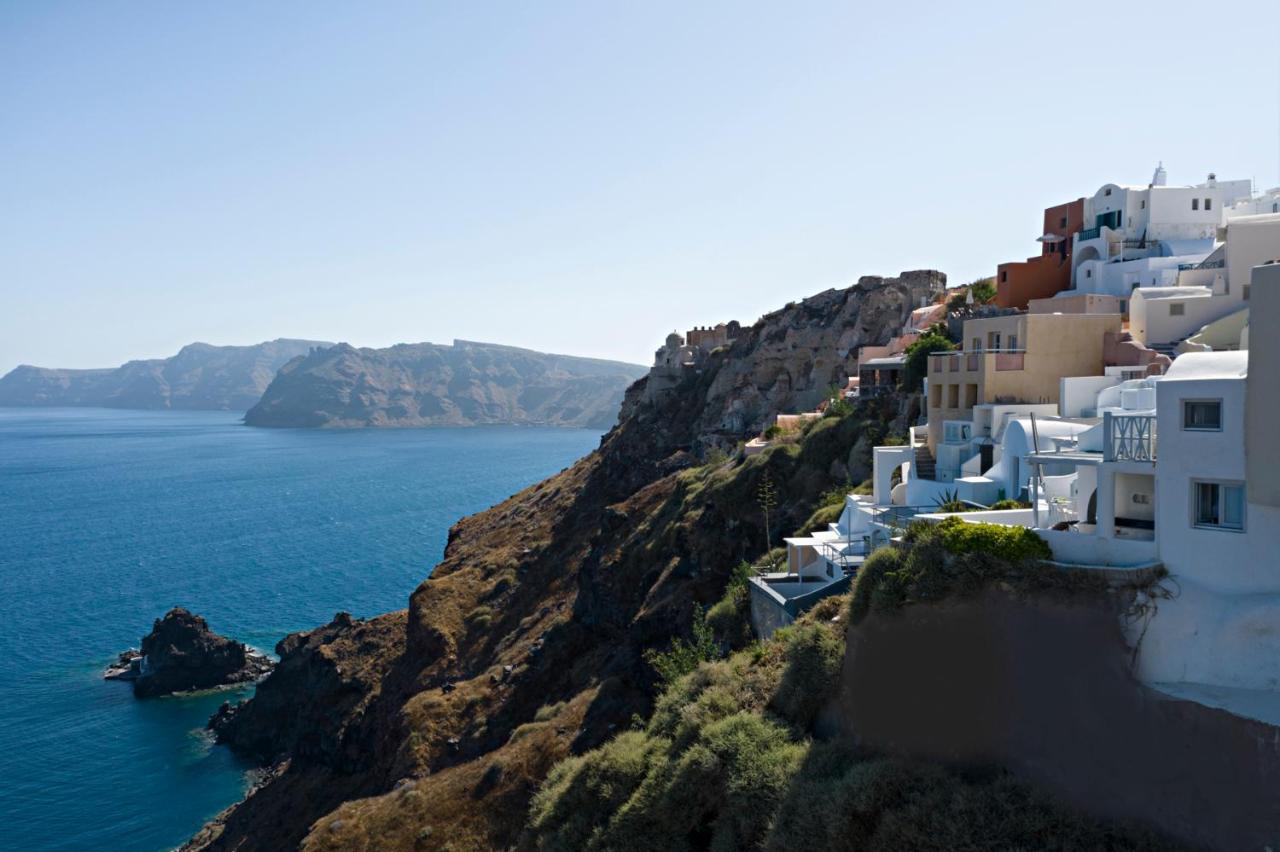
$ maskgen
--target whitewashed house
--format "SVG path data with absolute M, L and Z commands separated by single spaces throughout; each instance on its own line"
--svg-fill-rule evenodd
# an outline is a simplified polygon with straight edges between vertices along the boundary
M 1164 169 L 1159 167 L 1148 186 L 1106 184 L 1085 201 L 1084 221 L 1087 226 L 1073 236 L 1072 265 L 1072 288 L 1061 295 L 1100 294 L 1126 299 L 1135 287 L 1176 286 L 1179 270 L 1205 261 L 1216 247 L 1219 227 L 1226 221 L 1226 209 L 1252 197 L 1250 180 L 1219 181 L 1212 174 L 1206 182 L 1192 186 L 1168 186 Z

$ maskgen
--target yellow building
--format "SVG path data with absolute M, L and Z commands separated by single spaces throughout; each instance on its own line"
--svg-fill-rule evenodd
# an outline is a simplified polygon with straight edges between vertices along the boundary
M 1104 373 L 1103 346 L 1105 333 L 1121 331 L 1120 314 L 1051 314 L 1021 314 L 970 320 L 964 324 L 963 351 L 930 355 L 928 378 L 928 446 L 932 453 L 942 438 L 945 420 L 970 420 L 974 405 L 993 403 L 1058 403 L 1060 381 L 1063 377 L 1100 375 Z

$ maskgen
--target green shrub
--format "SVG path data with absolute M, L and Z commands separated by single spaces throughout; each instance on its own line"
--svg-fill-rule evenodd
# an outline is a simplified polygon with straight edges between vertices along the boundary
M 1031 508 L 1031 504 L 1027 502 L 1015 499 L 1002 499 L 991 505 L 988 510 L 996 511 L 1022 509 L 1026 509 Z
M 638 732 L 628 731 L 581 757 L 571 757 L 556 765 L 532 800 L 530 811 L 530 826 L 543 836 L 538 847 L 551 850 L 572 850 L 588 848 L 589 842 L 604 829 L 610 816 L 628 799 L 654 767 L 666 761 L 667 742 Z
M 770 441 L 777 439 L 783 434 L 782 428 L 775 424 L 768 427 L 763 431 L 762 436 L 765 440 Z
M 678 638 L 673 641 L 666 651 L 660 652 L 650 649 L 644 654 L 645 660 L 653 667 L 663 685 L 669 685 L 695 669 L 699 663 L 715 659 L 720 656 L 712 628 L 707 622 L 704 610 L 696 606 L 694 610 L 691 640 Z
M 985 523 L 970 523 L 958 518 L 948 518 L 936 525 L 942 541 L 949 551 L 955 554 L 984 553 L 1011 562 L 1019 562 L 1032 559 L 1051 559 L 1052 551 L 1047 542 L 1029 528 Z
M 547 722 L 557 717 L 563 710 L 568 702 L 561 701 L 553 704 L 544 705 L 537 710 L 534 717 L 534 722 Z
M 833 693 L 837 685 L 844 652 L 843 636 L 837 628 L 822 623 L 798 624 L 792 629 L 784 656 L 785 664 L 780 682 L 769 703 L 770 708 L 803 730 L 808 728 L 822 706 Z
M 901 570 L 903 562 L 902 554 L 896 547 L 886 546 L 878 549 L 867 558 L 858 570 L 853 583 L 853 590 L 849 599 L 848 620 L 853 623 L 859 622 L 870 612 L 872 594 L 887 576 L 895 574 Z

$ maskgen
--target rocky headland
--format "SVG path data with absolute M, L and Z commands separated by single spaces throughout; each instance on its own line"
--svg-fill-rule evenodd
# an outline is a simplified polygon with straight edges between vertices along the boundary
M 453 345 L 403 344 L 383 349 L 356 348 L 345 343 L 300 357 L 283 366 L 258 403 L 247 412 L 246 423 L 255 427 L 397 427 L 495 425 L 543 425 L 605 429 L 614 423 L 626 386 L 645 373 L 646 368 L 618 362 L 542 353 L 495 344 L 455 341 Z
M 268 780 L 189 841 L 191 849 L 506 848 L 520 841 L 533 792 L 558 760 L 601 744 L 650 708 L 659 687 L 644 654 L 687 632 L 694 609 L 719 600 L 735 566 L 764 552 L 766 535 L 752 495 L 766 469 L 785 498 L 770 518 L 773 538 L 805 525 L 820 495 L 870 465 L 870 446 L 914 416 L 906 400 L 879 400 L 807 441 L 802 454 L 787 446 L 744 463 L 704 464 L 718 450 L 756 434 L 772 412 L 809 409 L 849 374 L 861 345 L 887 343 L 919 304 L 940 294 L 946 276 L 922 270 L 890 278 L 868 277 L 765 315 L 699 366 L 675 377 L 654 373 L 629 387 L 617 423 L 594 452 L 563 472 L 453 526 L 443 560 L 411 596 L 408 609 L 362 621 L 343 619 L 281 641 L 279 664 L 248 702 L 215 720 L 217 738 L 275 768 Z
M 273 663 L 267 656 L 241 643 L 214 633 L 203 618 L 177 606 L 154 622 L 152 631 L 142 638 L 141 649 L 130 649 L 120 654 L 118 660 L 104 674 L 104 678 L 131 681 L 137 697 L 153 697 L 257 681 L 272 671 Z
M 169 358 L 132 361 L 118 367 L 98 369 L 60 369 L 21 365 L 0 378 L 0 406 L 86 406 L 132 409 L 165 409 L 245 411 L 256 403 L 281 366 L 317 347 L 327 347 L 332 344 L 305 340 L 280 339 L 249 346 L 218 346 L 193 342 Z

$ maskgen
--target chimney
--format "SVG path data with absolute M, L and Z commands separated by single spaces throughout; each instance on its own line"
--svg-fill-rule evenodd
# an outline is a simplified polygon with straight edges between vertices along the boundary
M 1154 173 L 1151 186 L 1165 186 L 1167 183 L 1167 172 L 1160 161 Z

